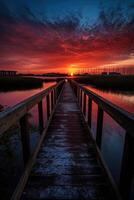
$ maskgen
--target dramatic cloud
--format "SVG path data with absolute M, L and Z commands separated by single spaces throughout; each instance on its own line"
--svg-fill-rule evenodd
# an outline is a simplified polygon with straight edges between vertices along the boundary
M 51 71 L 67 72 L 71 68 L 76 68 L 74 69 L 101 67 L 108 65 L 126 66 L 133 67 L 134 55 L 134 39 L 133 35 L 134 31 L 134 17 L 131 5 L 131 14 L 127 15 L 124 15 L 124 10 L 121 10 L 120 7 L 105 9 L 100 9 L 96 22 L 92 23 L 87 21 L 81 24 L 82 18 L 81 14 L 76 12 L 67 13 L 61 18 L 50 19 L 42 17 L 42 15 L 34 11 L 29 7 L 21 6 L 20 12 L 18 13 L 7 5 L 1 2 L 0 5 L 0 69 L 14 69 L 23 72 L 44 73 L 42 72 Z

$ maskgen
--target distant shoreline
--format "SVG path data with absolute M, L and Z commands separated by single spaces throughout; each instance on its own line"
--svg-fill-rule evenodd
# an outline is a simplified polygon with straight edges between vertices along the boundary
M 96 75 L 89 75 L 89 76 L 77 78 L 73 78 L 78 82 L 84 84 L 88 84 L 93 86 L 99 89 L 108 89 L 112 90 L 116 91 L 114 90 L 129 91 L 134 91 L 134 75 L 128 75 L 130 76 L 126 75 L 114 76 Z
M 0 77 L 0 92 L 8 91 L 21 90 L 31 89 L 35 88 L 39 88 L 43 86 L 43 80 L 38 78 L 28 77 L 17 76 L 13 77 Z

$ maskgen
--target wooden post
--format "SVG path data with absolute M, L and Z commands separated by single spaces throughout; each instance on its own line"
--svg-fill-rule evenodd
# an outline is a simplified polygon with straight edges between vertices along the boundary
M 123 155 L 121 168 L 120 179 L 119 187 L 122 197 L 124 200 L 129 199 L 131 190 L 132 182 L 134 171 L 134 138 L 133 138 L 129 135 L 130 134 L 126 132 L 124 147 L 124 150 Z
M 50 107 L 49 94 L 46 96 L 46 102 L 47 106 L 46 104 L 47 110 L 47 121 L 49 119 L 50 115 Z
M 79 87 L 77 85 L 77 100 L 79 104 Z
M 23 154 L 24 166 L 26 165 L 30 157 L 30 138 L 29 133 L 28 120 L 28 116 L 26 113 L 20 120 L 20 124 L 21 138 L 22 146 Z
M 55 104 L 55 91 L 53 89 L 53 107 Z
M 82 110 L 82 89 L 80 92 L 80 106 Z
M 59 91 L 60 87 L 59 89 L 59 85 L 56 89 L 57 99 L 58 97 L 60 92 Z
M 96 142 L 99 148 L 101 148 L 102 136 L 103 121 L 103 110 L 98 106 L 97 120 L 97 124 L 96 137 Z
M 81 104 L 81 89 L 79 89 L 79 107 Z
M 84 95 L 83 99 L 84 97 L 83 102 L 83 113 L 86 118 L 86 93 L 84 91 Z
M 91 128 L 92 116 L 92 101 L 88 95 L 88 123 L 90 128 Z
M 51 92 L 51 112 L 52 112 L 54 104 L 53 103 L 53 89 Z
M 55 103 L 56 105 L 57 98 L 56 87 L 54 90 L 54 97 Z
M 74 88 L 75 94 L 76 98 L 77 96 L 77 88 L 76 84 Z
M 38 104 L 38 109 L 39 123 L 39 130 L 41 134 L 42 132 L 44 127 L 43 118 L 43 112 L 42 99 Z

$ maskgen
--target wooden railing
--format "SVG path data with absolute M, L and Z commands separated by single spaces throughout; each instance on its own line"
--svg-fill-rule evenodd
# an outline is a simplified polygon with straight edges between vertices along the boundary
M 54 85 L 43 91 L 25 100 L 8 110 L 0 113 L 0 136 L 1 136 L 14 124 L 19 122 L 21 135 L 21 139 L 22 145 L 23 155 L 24 165 L 26 165 L 29 160 L 31 155 L 30 146 L 30 140 L 28 124 L 28 112 L 36 105 L 38 105 L 38 112 L 39 126 L 39 130 L 40 134 L 42 134 L 46 126 L 46 124 L 44 124 L 43 115 L 43 103 L 42 101 L 44 97 L 46 97 L 46 101 L 47 121 L 48 122 L 52 114 L 57 101 L 59 95 L 61 90 L 64 83 L 64 81 L 60 81 L 59 83 Z M 51 110 L 50 108 L 51 106 Z
M 73 80 L 70 80 L 73 89 L 84 116 L 88 116 L 87 119 L 87 123 L 90 129 L 91 128 L 92 114 L 92 102 L 96 103 L 98 107 L 97 116 L 97 122 L 96 137 L 95 139 L 98 147 L 101 149 L 102 138 L 103 128 L 104 112 L 111 116 L 113 120 L 114 120 L 126 131 L 125 138 L 124 146 L 123 155 L 120 174 L 119 188 L 121 195 L 123 199 L 128 200 L 130 195 L 133 177 L 134 177 L 134 116 L 127 112 L 116 106 L 110 102 L 89 90 L 84 87 Z M 88 113 L 85 112 L 88 110 Z M 87 101 L 88 98 L 88 103 Z

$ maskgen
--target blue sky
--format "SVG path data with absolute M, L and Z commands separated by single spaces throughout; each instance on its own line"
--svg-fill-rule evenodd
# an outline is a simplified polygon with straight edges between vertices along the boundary
M 16 12 L 19 15 L 23 13 L 25 15 L 24 11 L 24 7 L 26 7 L 30 9 L 38 19 L 45 19 L 45 18 L 49 19 L 54 20 L 58 18 L 64 18 L 66 15 L 76 13 L 80 14 L 81 18 L 81 20 L 84 24 L 84 22 L 94 23 L 98 17 L 101 9 L 109 9 L 114 8 L 123 9 L 124 15 L 128 16 L 132 14 L 132 8 L 134 8 L 134 4 L 133 0 L 82 0 L 5 0 L 0 0 L 2 2 L 4 2 L 13 12 L 15 16 Z

